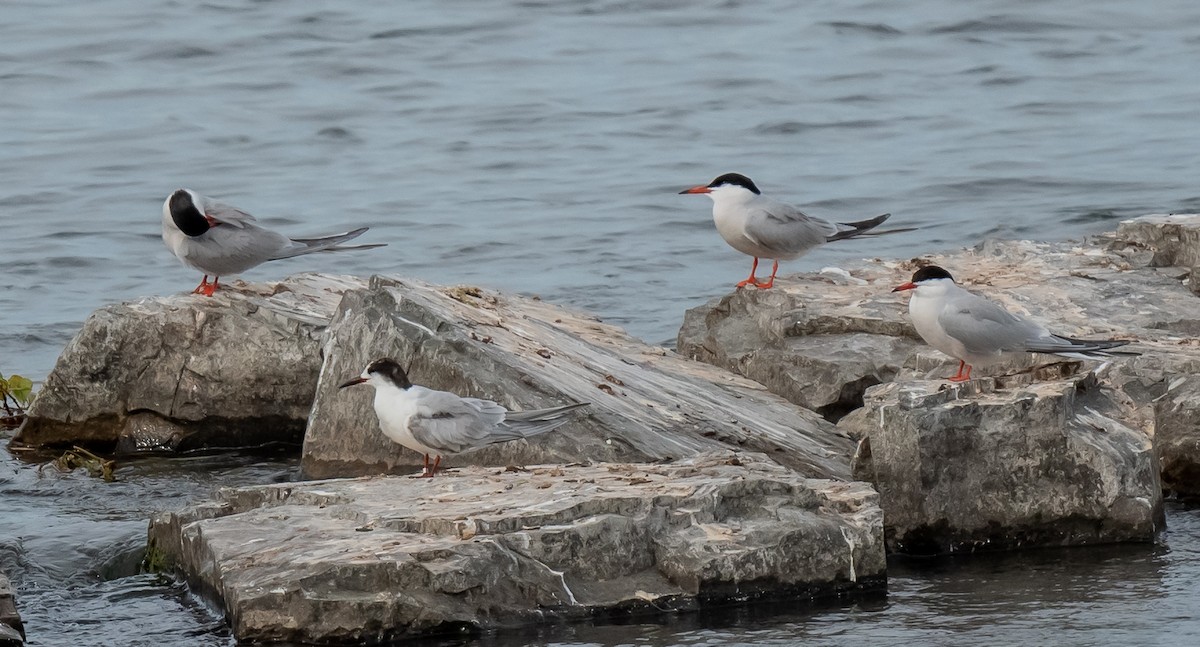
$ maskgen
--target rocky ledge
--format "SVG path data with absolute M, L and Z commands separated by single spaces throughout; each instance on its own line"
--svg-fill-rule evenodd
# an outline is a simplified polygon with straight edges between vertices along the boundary
M 1118 231 L 1077 242 L 990 241 L 975 248 L 905 260 L 869 259 L 848 271 L 837 268 L 786 277 L 770 290 L 739 290 L 688 312 L 679 334 L 678 351 L 684 356 L 724 367 L 756 381 L 790 401 L 819 412 L 833 422 L 861 406 L 868 388 L 882 383 L 933 380 L 953 374 L 958 362 L 923 344 L 908 320 L 906 295 L 891 293 L 891 288 L 909 280 L 915 269 L 933 263 L 948 269 L 961 285 L 1047 324 L 1056 332 L 1070 336 L 1130 339 L 1141 356 L 1117 359 L 1105 373 L 1105 384 L 1133 404 L 1120 422 L 1155 438 L 1169 488 L 1184 496 L 1200 496 L 1200 480 L 1184 476 L 1200 468 L 1200 427 L 1189 423 L 1185 402 L 1172 409 L 1154 404 L 1177 379 L 1200 375 L 1200 298 L 1193 294 L 1200 282 L 1193 269 L 1200 263 L 1200 215 L 1146 216 L 1122 223 Z M 1050 356 L 976 371 L 975 377 L 1010 376 L 1038 364 L 1063 361 Z M 1077 362 L 1068 372 L 1080 370 Z
M 1165 525 L 1158 463 L 1149 437 L 1120 422 L 1133 418 L 1132 403 L 1092 373 L 1065 377 L 1042 374 L 1005 381 L 986 378 L 952 386 L 940 381 L 895 382 L 867 389 L 864 406 L 843 419 L 839 425 L 862 439 L 854 462 L 855 477 L 875 483 L 887 516 L 886 541 L 890 552 L 925 554 L 1121 542 L 1151 542 Z
M 150 526 L 150 556 L 157 567 L 180 570 L 198 590 L 215 598 L 224 608 L 240 642 L 295 641 L 326 644 L 375 644 L 412 636 L 489 629 L 549 621 L 698 608 L 762 598 L 811 598 L 883 590 L 885 567 L 879 496 L 866 484 L 807 479 L 757 454 L 723 452 L 706 454 L 671 464 L 612 464 L 456 469 L 436 478 L 377 477 L 284 484 L 221 491 L 216 501 L 156 516 Z
M 94 312 L 64 350 L 40 391 L 14 441 L 35 446 L 85 444 L 115 452 L 178 451 L 207 447 L 234 447 L 301 441 L 321 363 L 321 336 L 344 290 L 365 285 L 362 279 L 311 274 L 297 276 L 276 284 L 231 283 L 211 297 L 186 294 L 149 298 L 105 307 Z

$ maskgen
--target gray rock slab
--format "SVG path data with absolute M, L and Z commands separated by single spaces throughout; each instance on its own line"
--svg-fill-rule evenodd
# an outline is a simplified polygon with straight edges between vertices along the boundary
M 855 476 L 875 483 L 885 512 L 888 550 L 920 554 L 1153 540 L 1164 524 L 1159 466 L 1149 436 L 1119 422 L 1132 416 L 1130 401 L 1090 373 L 1065 379 L 1005 385 L 988 378 L 952 386 L 936 381 L 897 382 L 869 388 L 863 406 L 839 423 L 863 438 L 855 460 Z
M 578 402 L 593 404 L 564 427 L 548 434 L 446 458 L 443 465 L 653 461 L 684 458 L 706 451 L 732 448 L 766 453 L 776 461 L 807 476 L 848 479 L 853 442 L 819 415 L 784 401 L 755 382 L 634 339 L 621 330 L 589 316 L 530 298 L 471 287 L 445 288 L 405 279 L 373 277 L 368 288 L 347 291 L 327 330 L 321 375 L 304 443 L 302 469 L 309 478 L 413 472 L 423 457 L 392 442 L 379 431 L 369 387 L 339 390 L 338 384 L 360 373 L 370 360 L 389 355 L 406 367 L 414 383 L 463 395 L 495 400 L 509 409 L 540 408 Z
M 225 490 L 213 501 L 154 517 L 148 534 L 153 561 L 185 573 L 192 585 L 223 607 L 239 641 L 370 644 L 422 635 L 625 614 L 678 610 L 764 598 L 808 599 L 820 596 L 882 590 L 885 572 L 881 511 L 876 493 L 867 484 L 806 478 L 763 457 L 726 451 L 701 455 L 671 464 L 617 464 L 538 466 L 517 470 L 469 467 L 432 479 L 377 477 L 284 484 Z
M 906 294 L 890 292 L 920 267 L 933 262 L 948 269 L 960 284 L 1068 336 L 1129 339 L 1140 357 L 1116 359 L 1107 379 L 1138 404 L 1128 424 L 1152 434 L 1154 414 L 1151 401 L 1165 393 L 1168 382 L 1181 375 L 1200 374 L 1200 300 L 1188 289 L 1188 268 L 1162 263 L 1190 263 L 1200 252 L 1192 249 L 1191 232 L 1200 216 L 1174 217 L 1149 216 L 1122 223 L 1120 231 L 1077 242 L 990 241 L 974 248 L 904 260 L 867 259 L 848 271 L 836 268 L 782 278 L 772 290 L 742 289 L 687 312 L 678 340 L 679 353 L 754 378 L 791 401 L 837 417 L 852 409 L 864 390 L 874 384 L 893 380 L 934 379 L 954 374 L 958 362 L 922 344 L 908 320 Z M 976 370 L 975 376 L 1000 376 L 1062 359 L 1040 356 Z
M 1192 375 L 1176 379 L 1169 385 L 1167 393 L 1155 402 L 1155 449 L 1162 465 L 1163 486 L 1185 498 L 1200 499 L 1200 376 Z
M 1141 246 L 1150 253 L 1149 265 L 1156 267 L 1171 267 L 1186 268 L 1186 283 L 1193 292 L 1200 293 L 1200 282 L 1195 272 L 1200 263 L 1200 214 L 1154 214 L 1122 222 L 1116 236 L 1127 246 Z
M 242 446 L 274 441 L 300 442 L 321 364 L 321 335 L 344 290 L 364 286 L 362 279 L 312 274 L 295 276 L 274 284 L 232 283 L 210 297 L 186 294 L 150 298 L 108 306 L 95 311 L 65 349 L 39 392 L 15 440 L 30 445 L 94 444 L 124 452 L 192 449 L 205 446 Z
M 24 630 L 23 623 L 16 607 L 15 598 L 9 581 L 4 574 L 0 572 L 0 647 L 18 647 L 24 644 Z

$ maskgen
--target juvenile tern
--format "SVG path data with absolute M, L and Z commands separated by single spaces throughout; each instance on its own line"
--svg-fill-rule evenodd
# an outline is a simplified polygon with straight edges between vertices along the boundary
M 364 227 L 345 233 L 315 238 L 291 238 L 259 226 L 253 216 L 239 209 L 185 189 L 178 189 L 168 197 L 163 206 L 162 235 L 165 244 L 183 264 L 204 274 L 202 282 L 192 293 L 210 296 L 219 288 L 218 277 L 241 273 L 262 263 L 317 252 L 376 248 L 383 244 L 344 246 L 339 244 L 358 237 L 369 229 Z M 213 283 L 208 283 L 208 275 L 214 276 Z
M 868 235 L 878 235 L 912 230 L 911 228 L 882 231 L 870 231 L 889 218 L 890 214 L 885 214 L 863 221 L 844 223 L 837 223 L 806 215 L 793 206 L 765 197 L 751 179 L 738 173 L 725 173 L 708 184 L 685 189 L 679 194 L 707 194 L 713 201 L 713 218 L 719 233 L 731 247 L 754 258 L 749 278 L 735 284 L 738 289 L 750 285 L 763 289 L 772 288 L 778 270 L 779 260 L 792 260 L 825 243 Z M 766 282 L 759 283 L 755 275 L 760 258 L 773 259 L 772 274 Z
M 423 477 L 434 477 L 443 455 L 458 453 L 481 446 L 531 437 L 557 428 L 569 421 L 567 413 L 591 404 L 586 402 L 538 410 L 510 411 L 493 401 L 461 397 L 453 393 L 429 389 L 412 383 L 404 369 L 391 358 L 381 358 L 371 362 L 360 375 L 341 384 L 339 389 L 365 383 L 375 387 L 374 408 L 382 432 L 394 442 L 425 455 Z M 436 456 L 431 468 L 430 455 Z
M 986 365 L 1002 361 L 1006 355 L 1025 353 L 1041 353 L 1081 359 L 1093 359 L 1124 355 L 1138 355 L 1134 352 L 1110 350 L 1130 343 L 1122 340 L 1081 340 L 1051 333 L 1040 324 L 1008 311 L 998 304 L 959 287 L 946 269 L 930 265 L 917 270 L 910 281 L 894 288 L 893 292 L 913 290 L 909 304 L 909 313 L 916 331 L 930 346 L 960 361 L 958 372 L 948 380 L 958 382 L 969 380 L 973 365 Z

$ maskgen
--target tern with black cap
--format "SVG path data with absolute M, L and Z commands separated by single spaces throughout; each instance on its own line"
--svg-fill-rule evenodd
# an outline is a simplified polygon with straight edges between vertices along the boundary
M 713 200 L 713 218 L 718 232 L 731 247 L 754 258 L 749 278 L 735 284 L 738 289 L 750 285 L 762 289 L 772 288 L 781 260 L 792 260 L 825 243 L 865 236 L 910 231 L 912 229 L 872 230 L 889 218 L 890 214 L 885 214 L 863 221 L 844 223 L 837 223 L 806 215 L 793 206 L 765 197 L 751 179 L 738 173 L 727 173 L 717 177 L 711 183 L 683 190 L 679 194 L 706 194 Z M 755 275 L 760 258 L 773 259 L 772 274 L 766 282 L 759 282 Z
M 367 249 L 385 246 L 381 244 L 345 246 L 340 244 L 358 237 L 369 229 L 364 227 L 340 234 L 313 238 L 291 238 L 259 226 L 253 216 L 237 208 L 206 197 L 187 189 L 178 189 L 169 196 L 163 205 L 162 236 L 165 244 L 183 264 L 204 274 L 202 282 L 192 293 L 210 296 L 219 288 L 218 277 L 238 274 L 265 262 L 320 252 Z M 211 274 L 213 283 L 207 283 Z
M 957 382 L 970 380 L 972 366 L 996 363 L 1013 354 L 1030 353 L 1043 353 L 1079 359 L 1101 359 L 1121 355 L 1138 355 L 1133 352 L 1112 350 L 1130 342 L 1122 340 L 1082 340 L 1054 334 L 1038 323 L 1008 311 L 998 304 L 959 287 L 949 272 L 938 266 L 930 265 L 917 270 L 910 281 L 896 287 L 892 292 L 912 290 L 913 294 L 909 302 L 909 311 L 915 330 L 932 347 L 960 361 L 958 372 L 948 380 Z
M 523 411 L 510 411 L 493 401 L 464 397 L 448 392 L 429 389 L 412 383 L 406 371 L 394 359 L 382 358 L 371 362 L 360 375 L 341 384 L 339 389 L 365 383 L 375 388 L 373 405 L 382 432 L 394 442 L 424 455 L 423 477 L 433 477 L 444 455 L 459 453 L 477 447 L 531 437 L 554 430 L 569 421 L 568 413 L 591 404 L 585 402 L 543 409 Z M 431 467 L 430 456 L 436 457 Z

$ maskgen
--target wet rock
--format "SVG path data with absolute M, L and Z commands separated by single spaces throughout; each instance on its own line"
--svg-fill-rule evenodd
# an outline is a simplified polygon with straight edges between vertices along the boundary
M 1195 273 L 1200 263 L 1200 214 L 1182 214 L 1172 215 L 1154 214 L 1122 222 L 1118 230 L 1117 237 L 1126 246 L 1142 246 L 1151 254 L 1146 264 L 1155 267 L 1172 267 L 1185 268 L 1189 288 L 1196 293 L 1200 293 L 1200 281 Z
M 885 569 L 881 514 L 875 492 L 866 484 L 807 479 L 759 455 L 717 452 L 670 464 L 541 466 L 517 470 L 469 467 L 438 478 L 375 477 L 274 485 L 222 491 L 215 501 L 156 516 L 150 525 L 150 554 L 186 574 L 194 588 L 215 599 L 224 609 L 238 641 L 371 644 L 430 634 L 703 607 L 764 598 L 802 599 L 882 590 Z
M 16 608 L 14 595 L 9 581 L 4 574 L 0 572 L 0 647 L 19 647 L 24 644 L 24 629 L 22 621 Z
M 449 465 L 651 461 L 685 458 L 706 451 L 733 448 L 766 453 L 775 461 L 812 477 L 848 478 L 853 443 L 819 415 L 786 402 L 755 383 L 704 363 L 689 361 L 662 348 L 649 346 L 592 317 L 528 298 L 471 287 L 443 288 L 409 280 L 373 276 L 369 288 L 347 292 L 328 328 L 324 349 L 325 360 L 304 443 L 302 471 L 311 478 L 415 471 L 423 457 L 392 442 L 381 433 L 371 405 L 371 388 L 338 390 L 339 383 L 360 373 L 369 360 L 389 355 L 406 367 L 415 384 L 494 400 L 511 409 L 540 408 L 577 402 L 593 404 L 561 429 L 532 439 L 492 446 L 448 458 Z
M 1119 422 L 1132 416 L 1132 403 L 1090 373 L 1065 379 L 1024 383 L 986 378 L 948 387 L 943 382 L 913 381 L 876 386 L 866 391 L 866 405 L 839 423 L 863 438 L 855 462 L 855 477 L 875 483 L 886 515 L 887 546 L 894 552 L 924 554 L 1130 541 L 1151 542 L 1164 524 L 1159 467 L 1149 437 Z
M 343 291 L 365 284 L 356 278 L 301 274 L 277 284 L 232 284 L 211 298 L 187 294 L 150 298 L 101 308 L 92 314 L 61 355 L 36 398 L 15 440 L 30 445 L 86 444 L 128 452 L 258 445 L 267 442 L 300 442 L 320 367 L 320 336 Z
M 1200 376 L 1192 375 L 1179 378 L 1171 383 L 1166 394 L 1155 403 L 1155 448 L 1162 466 L 1162 475 L 1164 486 L 1185 498 L 1193 499 L 1200 498 Z

